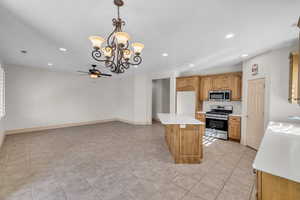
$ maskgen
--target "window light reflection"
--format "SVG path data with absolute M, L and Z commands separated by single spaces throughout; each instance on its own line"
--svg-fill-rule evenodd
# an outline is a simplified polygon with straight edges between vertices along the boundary
M 300 125 L 298 126 L 296 126 L 292 124 L 288 124 L 280 123 L 270 122 L 268 128 L 271 132 L 278 133 L 294 135 L 300 135 Z
M 216 141 L 217 141 L 217 139 L 212 137 L 204 136 L 203 139 L 203 145 L 208 146 L 209 146 Z

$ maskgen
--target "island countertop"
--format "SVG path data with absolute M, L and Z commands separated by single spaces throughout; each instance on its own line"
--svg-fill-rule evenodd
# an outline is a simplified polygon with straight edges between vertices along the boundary
M 206 124 L 198 120 L 191 116 L 185 115 L 181 115 L 169 113 L 159 113 L 158 116 L 162 124 L 166 124 L 164 125 L 171 124 L 190 124 L 199 125 L 203 125 Z
M 277 176 L 284 178 L 300 183 L 300 155 L 299 157 L 300 149 L 300 124 L 295 124 L 275 122 L 270 122 L 267 129 L 260 146 L 253 165 L 254 169 L 268 173 Z

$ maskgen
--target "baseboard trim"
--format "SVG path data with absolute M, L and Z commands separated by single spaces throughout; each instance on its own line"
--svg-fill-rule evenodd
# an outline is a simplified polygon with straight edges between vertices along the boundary
M 117 118 L 117 121 L 130 124 L 135 125 L 151 125 L 151 122 L 140 122 L 128 120 L 120 118 Z
M 88 125 L 96 124 L 100 123 L 104 123 L 108 122 L 117 121 L 117 119 L 108 119 L 104 120 L 98 120 L 85 122 L 71 123 L 55 125 L 46 126 L 36 127 L 31 128 L 17 129 L 9 130 L 5 131 L 5 135 L 19 134 L 22 133 L 35 132 L 39 131 L 55 129 L 62 128 L 72 127 Z
M 56 125 L 45 126 L 29 128 L 19 129 L 7 130 L 4 135 L 9 135 L 25 133 L 41 131 L 46 130 L 56 129 L 63 128 L 73 127 L 80 126 L 97 124 L 110 122 L 117 121 L 129 124 L 136 125 L 151 125 L 151 123 L 145 122 L 137 122 L 119 118 L 114 118 L 112 119 L 101 120 L 91 121 L 85 122 L 71 123 Z
M 5 136 L 5 132 L 4 131 L 2 138 L 0 138 L 0 150 L 4 142 L 6 134 Z

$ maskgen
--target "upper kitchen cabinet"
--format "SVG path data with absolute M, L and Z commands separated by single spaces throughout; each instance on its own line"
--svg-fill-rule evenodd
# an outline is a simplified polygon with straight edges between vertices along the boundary
M 198 91 L 199 85 L 199 77 L 197 76 L 193 76 L 189 77 L 178 77 L 176 80 L 176 91 Z
M 200 100 L 202 101 L 206 101 L 209 99 L 208 94 L 209 96 L 209 91 L 224 90 L 230 90 L 231 92 L 231 100 L 234 101 L 241 101 L 242 93 L 242 72 L 232 72 L 234 73 L 229 73 L 213 75 L 202 76 L 200 82 Z
M 200 82 L 200 100 L 203 101 L 207 101 L 208 99 L 208 98 L 209 91 L 211 91 L 213 87 L 212 86 L 212 80 L 211 76 L 204 76 L 206 77 L 201 77 Z
M 212 84 L 213 90 L 225 90 L 230 89 L 230 76 L 228 75 L 219 75 L 215 76 L 212 76 Z
M 298 103 L 299 97 L 298 86 L 299 88 L 298 82 L 300 81 L 299 78 L 299 54 L 298 52 L 294 52 L 290 54 L 290 65 L 289 90 L 289 97 L 288 99 L 290 103 Z
M 230 81 L 231 98 L 232 101 L 241 101 L 242 99 L 242 73 L 240 72 L 241 73 L 236 73 L 229 75 L 231 76 Z

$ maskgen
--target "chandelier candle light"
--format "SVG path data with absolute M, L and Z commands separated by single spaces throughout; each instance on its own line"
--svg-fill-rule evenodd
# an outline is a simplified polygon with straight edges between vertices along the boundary
M 118 17 L 112 20 L 114 28 L 113 32 L 107 38 L 106 42 L 106 46 L 101 49 L 102 45 L 105 41 L 102 37 L 96 36 L 90 36 L 89 39 L 92 43 L 93 47 L 92 56 L 96 61 L 100 62 L 104 62 L 106 67 L 110 68 L 110 71 L 116 73 L 123 73 L 132 65 L 139 65 L 142 61 L 140 54 L 144 47 L 144 45 L 140 43 L 133 43 L 131 44 L 133 51 L 129 49 L 129 43 L 130 37 L 128 33 L 122 31 L 122 27 L 126 23 L 120 17 L 119 8 L 124 5 L 123 0 L 114 0 L 114 4 L 117 6 L 118 12 Z

